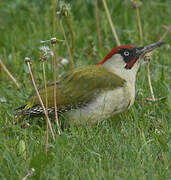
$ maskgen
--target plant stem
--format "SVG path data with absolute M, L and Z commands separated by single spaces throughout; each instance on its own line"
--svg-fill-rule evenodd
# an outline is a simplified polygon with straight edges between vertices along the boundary
M 166 30 L 166 31 L 159 40 L 160 41 L 161 41 L 166 37 L 169 32 L 169 30 Z
M 57 2 L 56 0 L 52 0 L 53 2 L 53 23 L 52 21 L 53 29 L 53 37 L 54 37 L 56 38 L 51 38 L 51 42 L 53 49 L 53 57 L 54 73 L 54 101 L 55 115 L 55 119 L 57 127 L 58 132 L 59 136 L 61 134 L 60 131 L 59 127 L 60 129 L 59 123 L 57 111 L 57 107 L 56 94 L 56 66 L 57 62 L 56 53 L 56 49 L 55 44 L 57 43 L 56 34 L 56 12 Z
M 44 61 L 42 62 L 43 68 L 43 76 L 45 88 L 45 96 L 46 104 L 45 102 L 46 108 L 46 113 L 48 113 L 48 101 L 47 86 L 46 80 L 45 67 L 45 62 Z M 46 118 L 46 155 L 48 151 L 48 138 L 49 140 L 48 133 L 48 122 Z
M 150 70 L 149 65 L 150 67 L 150 62 L 148 61 L 146 65 L 148 77 L 148 81 L 150 89 L 150 90 L 152 97 L 152 101 L 156 101 L 155 100 L 154 94 L 151 82 Z
M 26 180 L 27 178 L 28 177 L 32 175 L 35 171 L 35 169 L 33 167 L 32 169 L 28 171 L 26 175 L 24 176 L 22 180 Z
M 103 4 L 107 15 L 108 20 L 112 30 L 114 36 L 116 40 L 117 45 L 119 46 L 120 44 L 119 38 L 118 37 L 113 23 L 107 6 L 106 0 L 103 0 Z
M 0 65 L 2 68 L 7 74 L 17 87 L 18 88 L 20 88 L 20 86 L 18 82 L 17 81 L 8 70 L 4 64 L 3 63 L 1 59 L 0 60 Z
M 70 23 L 69 18 L 68 16 L 63 16 L 65 17 L 65 21 L 71 34 L 72 42 L 72 50 L 71 48 L 72 59 L 73 63 L 72 61 L 72 69 L 74 66 L 74 53 L 75 47 L 74 38 L 74 34 Z
M 60 20 L 60 27 L 63 34 L 64 38 L 67 48 L 71 61 L 71 67 L 73 68 L 74 67 L 74 63 L 71 51 L 68 43 L 66 35 L 62 22 L 62 20 Z
M 57 38 L 53 38 L 52 37 L 51 42 L 53 49 L 53 56 L 54 70 L 54 101 L 55 115 L 56 125 L 57 123 L 58 134 L 61 135 L 60 131 L 59 120 L 58 119 L 57 108 L 56 93 L 56 66 L 57 62 L 56 55 L 56 47 L 55 46 L 56 42 L 55 39 Z
M 98 39 L 98 45 L 100 49 L 102 48 L 101 35 L 100 29 L 99 16 L 99 11 L 98 4 L 98 0 L 96 0 L 95 8 L 96 16 L 96 24 Z
M 46 118 L 48 122 L 49 127 L 52 135 L 53 140 L 55 141 L 55 138 L 53 130 L 51 124 L 50 120 L 48 116 L 48 114 L 46 110 L 40 95 L 34 79 L 33 72 L 32 74 L 30 63 L 30 58 L 27 58 L 26 56 L 25 61 L 28 67 L 29 73 L 31 77 L 32 82 L 34 87 L 39 100 L 44 112 Z
M 162 26 L 159 31 L 156 38 L 157 41 L 161 41 L 166 37 L 169 32 L 171 32 L 171 28 L 170 28 L 166 25 L 162 25 Z M 162 35 L 163 36 L 159 39 L 162 29 L 165 29 L 167 31 Z
M 142 29 L 140 16 L 139 11 L 139 7 L 136 6 L 135 9 L 136 7 L 136 14 L 138 25 L 139 32 L 140 40 L 140 45 L 144 44 L 143 43 L 143 36 Z
M 56 37 L 56 13 L 57 1 L 56 0 L 52 0 L 53 9 L 52 10 L 52 27 L 53 33 L 53 37 Z

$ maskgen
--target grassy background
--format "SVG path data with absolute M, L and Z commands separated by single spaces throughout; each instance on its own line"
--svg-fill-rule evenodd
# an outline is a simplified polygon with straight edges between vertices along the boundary
M 46 40 L 52 38 L 52 2 L 43 0 L 14 0 L 16 1 L 7 0 L 5 1 L 0 1 L 0 57 L 9 70 L 17 79 L 21 83 L 21 88 L 17 89 L 13 83 L 8 78 L 5 73 L 0 70 L 0 179 L 21 179 L 31 168 L 35 168 L 36 171 L 30 179 L 139 179 L 171 179 L 171 90 L 170 49 L 171 35 L 169 34 L 165 40 L 167 45 L 155 51 L 151 64 L 151 73 L 153 86 L 156 97 L 166 97 L 166 100 L 153 103 L 148 101 L 143 108 L 142 103 L 143 99 L 150 96 L 145 67 L 146 66 L 142 65 L 137 76 L 136 93 L 137 94 L 135 103 L 130 110 L 112 119 L 107 120 L 95 127 L 81 127 L 63 131 L 62 136 L 57 138 L 55 144 L 50 138 L 49 152 L 47 157 L 45 154 L 45 147 L 46 131 L 45 122 L 41 125 L 37 124 L 37 119 L 32 119 L 33 122 L 30 128 L 24 129 L 19 126 L 13 125 L 15 108 L 24 105 L 29 95 L 33 90 L 28 71 L 23 59 L 28 56 L 33 59 L 32 66 L 37 83 L 42 85 L 42 66 L 39 60 L 40 54 L 39 48 L 41 45 L 39 40 Z M 101 60 L 116 44 L 106 17 L 102 2 L 100 0 L 99 9 L 100 17 L 101 35 L 103 48 L 99 50 L 98 46 L 95 15 L 95 1 L 87 0 L 84 1 L 78 0 L 70 3 L 71 9 L 71 22 L 75 35 L 75 52 L 74 59 L 77 66 L 92 64 Z M 151 43 L 156 41 L 156 37 L 162 25 L 170 25 L 171 19 L 171 0 L 144 0 L 140 10 L 140 14 L 142 22 L 144 45 Z M 139 44 L 139 38 L 135 10 L 131 8 L 131 4 L 129 0 L 122 1 L 118 0 L 112 1 L 108 1 L 109 9 L 119 37 L 122 44 Z M 57 46 L 58 57 L 62 57 L 69 58 L 65 45 L 62 43 Z M 48 60 L 46 64 L 47 80 L 53 81 L 52 60 Z M 26 153 L 19 153 L 23 140 L 26 145 Z M 58 75 L 65 71 L 69 71 L 69 66 L 57 70 Z M 63 39 L 62 33 L 57 25 L 57 38 Z M 69 41 L 70 36 L 65 25 Z M 87 51 L 91 52 L 87 57 Z

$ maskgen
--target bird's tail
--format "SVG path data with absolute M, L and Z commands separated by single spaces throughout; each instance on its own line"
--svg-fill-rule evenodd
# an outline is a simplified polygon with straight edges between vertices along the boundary
M 33 105 L 30 101 L 29 103 L 23 106 L 16 109 L 15 110 L 15 114 L 18 122 L 19 121 L 23 118 L 26 117 L 32 117 L 41 115 L 43 113 L 43 109 L 42 108 L 40 105 Z
M 15 113 L 17 117 L 24 116 L 28 114 L 30 109 L 34 106 L 33 105 L 32 103 L 29 103 L 21 107 L 15 109 L 15 112 L 17 113 Z

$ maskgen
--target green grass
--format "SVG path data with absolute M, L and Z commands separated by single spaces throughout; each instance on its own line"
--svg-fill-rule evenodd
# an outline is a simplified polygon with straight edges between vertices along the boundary
M 166 100 L 155 102 L 146 102 L 143 108 L 142 103 L 143 99 L 150 96 L 145 67 L 143 64 L 138 73 L 136 85 L 136 101 L 132 108 L 128 111 L 111 119 L 109 119 L 93 127 L 74 127 L 71 129 L 64 129 L 61 137 L 56 136 L 56 143 L 50 138 L 48 157 L 45 153 L 46 128 L 45 123 L 39 124 L 36 119 L 32 119 L 31 127 L 24 129 L 18 125 L 14 125 L 14 109 L 25 104 L 28 97 L 33 90 L 26 64 L 24 62 L 24 57 L 29 56 L 33 59 L 32 66 L 35 77 L 38 84 L 42 85 L 42 65 L 39 61 L 40 53 L 39 48 L 41 45 L 39 40 L 46 40 L 52 38 L 52 3 L 47 1 L 19 0 L 12 1 L 8 0 L 1 2 L 0 9 L 0 57 L 6 65 L 11 73 L 15 76 L 21 85 L 21 89 L 17 89 L 13 83 L 8 78 L 5 73 L 0 70 L 0 179 L 22 179 L 32 167 L 36 170 L 31 179 L 143 179 L 171 179 L 171 91 L 170 50 L 171 34 L 169 34 L 165 40 L 167 45 L 155 51 L 151 64 L 151 75 L 153 87 L 156 97 L 166 97 Z M 99 8 L 103 49 L 99 49 L 98 46 L 95 17 L 95 10 L 94 1 L 89 0 L 83 1 L 76 0 L 71 3 L 71 22 L 75 35 L 75 54 L 74 59 L 77 66 L 92 64 L 103 59 L 107 52 L 111 50 L 116 44 L 106 17 L 102 2 L 100 2 Z M 140 14 L 142 22 L 144 45 L 154 42 L 161 26 L 164 24 L 169 26 L 171 21 L 171 13 L 170 15 L 171 4 L 170 0 L 145 0 L 140 10 Z M 109 9 L 119 37 L 122 44 L 139 44 L 139 39 L 135 12 L 130 6 L 129 1 L 123 1 L 117 0 L 108 2 Z M 52 60 L 47 60 L 46 65 L 47 79 L 53 81 L 53 73 Z M 62 43 L 57 46 L 57 54 L 61 57 L 69 58 L 65 45 Z M 96 56 L 90 54 L 89 58 L 86 54 L 86 49 L 90 48 L 92 43 L 96 49 Z M 26 147 L 26 156 L 20 152 L 21 143 L 24 140 Z M 57 27 L 57 38 L 64 39 L 58 25 Z M 69 70 L 69 67 L 56 70 L 58 74 Z M 38 121 L 45 122 L 43 118 Z M 53 126 L 55 129 L 55 122 Z

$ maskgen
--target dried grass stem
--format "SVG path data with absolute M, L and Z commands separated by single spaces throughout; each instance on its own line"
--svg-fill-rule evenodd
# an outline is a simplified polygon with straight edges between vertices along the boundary
M 30 58 L 25 58 L 26 63 L 28 67 L 29 73 L 31 77 L 32 82 L 34 87 L 39 100 L 44 112 L 46 119 L 47 119 L 50 130 L 50 131 L 52 135 L 53 140 L 55 141 L 55 137 L 51 124 L 50 120 L 48 116 L 48 114 L 46 110 L 40 95 L 36 84 L 34 78 L 33 74 L 31 70 L 30 62 Z
M 113 23 L 107 6 L 106 0 L 103 0 L 103 4 L 107 15 L 108 20 L 112 30 L 114 36 L 116 40 L 117 45 L 119 46 L 120 44 L 119 38 L 118 37 Z
M 20 86 L 16 79 L 15 79 L 6 67 L 3 63 L 1 59 L 0 60 L 0 65 L 2 68 L 7 74 L 17 87 L 18 88 L 20 88 Z

